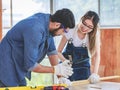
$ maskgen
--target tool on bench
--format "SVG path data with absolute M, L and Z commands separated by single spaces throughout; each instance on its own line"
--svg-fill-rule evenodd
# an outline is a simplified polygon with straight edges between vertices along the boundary
M 45 86 L 43 90 L 69 90 L 69 89 L 63 86 L 46 86 L 46 88 Z

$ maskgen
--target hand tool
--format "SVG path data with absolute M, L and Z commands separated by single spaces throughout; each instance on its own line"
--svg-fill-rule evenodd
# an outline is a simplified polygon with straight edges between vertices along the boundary
M 72 60 L 72 56 L 70 55 L 68 55 L 68 57 L 70 61 L 70 65 L 74 64 L 73 63 Z
M 46 88 L 45 86 L 43 90 L 69 90 L 69 89 L 63 86 L 46 86 Z

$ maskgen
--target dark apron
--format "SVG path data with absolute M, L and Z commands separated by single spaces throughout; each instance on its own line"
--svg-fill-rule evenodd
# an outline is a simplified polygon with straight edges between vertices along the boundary
M 64 52 L 63 51 L 63 56 L 67 59 L 69 60 L 69 55 L 71 55 L 72 59 L 72 65 L 73 71 L 74 73 L 68 78 L 72 81 L 81 80 L 89 79 L 88 78 L 90 75 L 90 66 L 88 52 L 87 47 L 75 47 L 71 41 L 68 41 L 68 43 Z

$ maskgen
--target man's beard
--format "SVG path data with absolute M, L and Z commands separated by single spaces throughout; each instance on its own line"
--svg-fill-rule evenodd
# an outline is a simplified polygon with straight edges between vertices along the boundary
M 60 35 L 56 35 L 56 32 L 61 28 L 56 28 L 58 29 L 52 29 L 54 30 L 50 31 L 50 33 L 54 38 L 54 36 L 58 36 Z

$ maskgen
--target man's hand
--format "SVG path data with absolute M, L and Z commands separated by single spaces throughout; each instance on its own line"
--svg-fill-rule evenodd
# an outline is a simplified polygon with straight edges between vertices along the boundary
M 97 74 L 94 73 L 90 75 L 89 79 L 88 79 L 91 84 L 98 83 L 100 80 L 100 76 Z
M 72 82 L 68 79 L 63 77 L 60 77 L 58 80 L 59 84 L 68 84 L 66 85 L 71 86 Z
M 72 60 L 65 59 L 67 60 L 64 61 L 68 62 L 68 65 L 72 66 Z
M 73 74 L 73 68 L 72 70 L 70 63 L 69 65 L 70 61 L 66 60 L 64 62 L 59 64 L 55 66 L 54 67 L 54 74 L 64 77 L 68 78 L 70 76 Z

